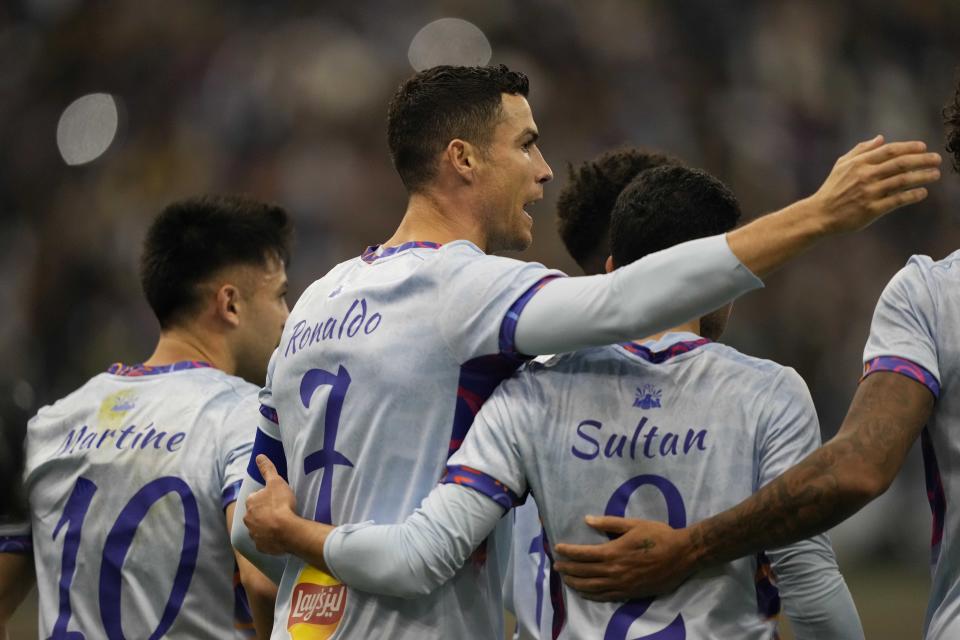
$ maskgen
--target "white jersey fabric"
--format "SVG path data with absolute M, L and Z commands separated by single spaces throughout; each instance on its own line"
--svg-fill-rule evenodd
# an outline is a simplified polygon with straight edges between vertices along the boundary
M 337 527 L 326 540 L 325 559 L 337 576 L 372 588 L 386 576 L 396 579 L 412 564 L 410 582 L 434 582 L 444 579 L 445 565 L 462 559 L 462 550 L 499 515 L 447 489 L 479 493 L 504 508 L 518 504 L 528 491 L 537 498 L 549 550 L 554 542 L 599 543 L 605 538 L 583 522 L 584 515 L 601 514 L 662 520 L 681 528 L 737 504 L 819 446 L 818 422 L 807 388 L 793 369 L 740 354 L 732 348 L 679 332 L 656 341 L 598 348 L 558 357 L 544 365 L 534 363 L 500 386 L 480 412 L 462 448 L 451 458 L 444 482 L 405 525 L 389 527 L 355 526 Z M 623 640 L 627 638 L 774 638 L 781 596 L 798 639 L 863 638 L 857 613 L 825 535 L 726 564 L 694 576 L 671 595 L 621 603 L 597 603 L 584 600 L 552 573 L 548 581 L 553 620 L 541 625 L 540 638 Z
M 516 346 L 517 325 L 524 307 L 547 282 L 564 274 L 530 263 L 487 255 L 469 241 L 460 240 L 441 246 L 423 241 L 366 251 L 363 256 L 341 264 L 310 286 L 294 306 L 268 372 L 267 385 L 261 395 L 261 425 L 254 452 L 269 455 L 295 492 L 300 515 L 324 522 L 401 522 L 412 513 L 443 474 L 447 457 L 459 447 L 483 401 L 524 361 Z M 509 522 L 501 535 L 487 540 L 452 579 L 427 597 L 413 601 L 375 596 L 349 589 L 295 557 L 286 558 L 277 601 L 273 638 L 494 638 L 502 636 L 502 577 L 509 550 Z M 689 280 L 673 281 L 666 277 L 648 284 L 644 263 L 596 283 L 594 294 L 606 301 L 623 298 L 621 288 L 643 284 L 666 300 L 661 312 L 647 312 L 640 324 L 659 323 L 688 312 L 718 295 L 726 301 L 761 284 L 734 258 L 721 235 L 686 247 L 703 260 L 695 264 L 683 250 L 651 256 L 646 263 L 655 274 L 665 272 L 665 262 L 691 266 Z M 603 323 L 592 334 L 589 322 L 572 323 L 570 346 L 628 329 L 619 318 Z M 234 520 L 234 544 L 269 573 L 243 534 L 241 505 Z M 252 460 L 244 493 L 262 485 L 263 479 Z M 673 286 L 686 288 L 674 301 L 662 293 Z M 544 346 L 562 341 L 564 333 L 543 342 Z
M 937 262 L 926 256 L 914 256 L 888 284 L 877 305 L 864 354 L 864 377 L 879 371 L 891 371 L 909 377 L 928 387 L 936 400 L 930 421 L 922 431 L 921 440 L 928 496 L 933 516 L 931 551 L 932 586 L 924 626 L 924 638 L 942 640 L 960 638 L 960 547 L 956 538 L 960 533 L 960 510 L 954 506 L 960 498 L 960 398 L 956 392 L 960 384 L 960 250 Z
M 588 513 L 662 520 L 679 529 L 737 504 L 814 450 L 820 443 L 818 419 L 806 386 L 794 370 L 744 355 L 731 348 L 685 333 L 674 333 L 654 342 L 625 344 L 564 355 L 545 365 L 534 364 L 501 387 L 479 415 L 468 443 L 450 461 L 446 481 L 468 486 L 500 500 L 530 492 L 536 497 L 549 548 L 557 541 L 584 544 L 604 539 L 582 521 Z M 847 605 L 840 615 L 827 616 L 820 634 L 800 637 L 862 637 L 856 612 L 826 536 L 818 537 L 755 557 L 741 559 L 693 577 L 671 595 L 621 604 L 588 602 L 551 575 L 552 636 L 563 638 L 625 638 L 657 633 L 674 638 L 773 638 L 781 602 L 776 579 L 790 597 L 791 586 L 817 578 L 819 604 L 803 594 L 803 606 L 790 612 L 801 628 L 816 610 L 828 610 L 840 601 Z
M 514 510 L 513 540 L 510 566 L 504 584 L 505 598 L 508 608 L 513 614 L 516 620 L 514 640 L 531 640 L 542 636 L 549 637 L 548 630 L 552 622 L 553 612 L 549 592 L 550 563 L 544 543 L 545 536 L 536 502 L 532 495 L 528 495 L 524 503 Z
M 29 423 L 26 436 L 25 484 L 31 517 L 29 525 L 0 530 L 0 552 L 34 552 L 39 596 L 39 637 L 64 637 L 78 631 L 88 639 L 155 638 L 212 639 L 249 637 L 254 630 L 239 589 L 235 591 L 235 562 L 223 510 L 236 498 L 256 433 L 257 387 L 203 363 L 187 361 L 161 367 L 115 365 L 54 405 L 42 408 Z

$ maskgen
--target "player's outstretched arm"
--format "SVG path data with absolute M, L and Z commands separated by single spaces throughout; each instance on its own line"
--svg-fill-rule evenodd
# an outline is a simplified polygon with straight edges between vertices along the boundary
M 438 485 L 415 512 L 401 524 L 379 525 L 367 523 L 334 527 L 297 516 L 293 492 L 273 469 L 269 461 L 263 456 L 257 462 L 267 483 L 265 489 L 252 495 L 247 504 L 247 525 L 260 550 L 270 553 L 291 553 L 356 589 L 396 597 L 411 598 L 428 594 L 451 578 L 463 565 L 477 546 L 490 534 L 503 515 L 504 508 L 486 496 L 471 489 L 453 484 Z
M 885 144 L 881 136 L 860 144 L 838 160 L 823 185 L 814 195 L 724 235 L 687 242 L 649 256 L 604 275 L 554 279 L 543 286 L 522 309 L 516 324 L 515 341 L 517 351 L 529 355 L 565 352 L 627 340 L 652 334 L 705 314 L 762 285 L 757 276 L 764 276 L 828 236 L 859 229 L 899 207 L 923 200 L 927 193 L 924 186 L 939 179 L 940 155 L 926 152 L 923 142 L 902 142 Z
M 32 554 L 10 553 L 0 553 L 0 638 L 6 638 L 6 626 L 10 618 L 29 592 L 35 582 L 34 561 Z
M 902 465 L 904 457 L 931 414 L 934 398 L 925 385 L 897 373 L 877 372 L 862 380 L 839 433 L 829 442 L 736 507 L 684 529 L 672 529 L 664 523 L 606 517 L 588 517 L 587 523 L 601 530 L 621 534 L 616 540 L 600 545 L 557 545 L 558 560 L 554 567 L 563 574 L 565 582 L 588 599 L 617 600 L 648 596 L 673 590 L 695 571 L 766 549 L 772 549 L 818 534 L 846 519 L 887 489 Z

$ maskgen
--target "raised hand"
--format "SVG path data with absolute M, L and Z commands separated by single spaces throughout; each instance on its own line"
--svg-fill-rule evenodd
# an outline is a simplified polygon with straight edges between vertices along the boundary
M 884 143 L 883 137 L 878 135 L 871 140 L 860 143 L 838 159 L 828 177 L 820 188 L 810 199 L 824 215 L 824 223 L 834 232 L 853 231 L 863 228 L 880 217 L 900 207 L 922 201 L 928 196 L 925 186 L 939 179 L 941 158 L 939 154 L 926 152 L 926 144 L 919 141 Z
M 285 536 L 289 530 L 288 523 L 296 517 L 296 500 L 294 494 L 266 455 L 257 455 L 256 463 L 265 481 L 265 487 L 249 496 L 246 502 L 246 512 L 243 521 L 259 551 L 270 554 L 282 554 L 288 551 Z

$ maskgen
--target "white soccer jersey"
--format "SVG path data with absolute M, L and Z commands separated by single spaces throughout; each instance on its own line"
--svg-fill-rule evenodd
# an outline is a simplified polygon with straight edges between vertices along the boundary
M 535 363 L 502 385 L 481 411 L 463 448 L 451 458 L 445 482 L 472 487 L 508 508 L 529 491 L 537 498 L 549 548 L 557 542 L 598 543 L 605 538 L 582 521 L 588 513 L 662 520 L 680 528 L 735 505 L 794 464 L 819 445 L 818 421 L 806 386 L 794 370 L 744 355 L 691 334 L 669 334 L 659 341 L 591 349 L 559 357 L 544 365 Z M 766 555 L 773 561 L 786 595 L 804 582 L 819 581 L 817 595 L 853 618 L 839 623 L 855 637 L 863 632 L 825 535 L 777 551 L 741 559 L 694 576 L 671 595 L 621 603 L 595 603 L 584 600 L 552 574 L 549 585 L 553 616 L 542 637 L 623 639 L 639 637 L 678 638 L 773 638 L 781 600 Z
M 932 639 L 951 639 L 960 637 L 960 547 L 955 536 L 960 535 L 960 510 L 954 506 L 960 498 L 960 399 L 956 391 L 960 382 L 960 331 L 957 324 L 960 317 L 960 250 L 937 263 L 925 256 L 914 256 L 886 287 L 876 308 L 869 338 L 864 351 L 865 376 L 880 371 L 891 371 L 907 376 L 927 386 L 936 399 L 932 416 L 921 436 L 928 496 L 933 516 L 931 560 L 932 580 L 929 603 L 924 626 L 924 637 Z
M 0 531 L 0 551 L 35 553 L 39 603 L 40 637 L 84 637 L 92 639 L 151 638 L 213 639 L 250 637 L 253 628 L 240 589 L 235 589 L 235 559 L 226 528 L 224 509 L 235 499 L 248 462 L 256 428 L 257 387 L 200 362 L 183 362 L 161 367 L 115 365 L 54 405 L 42 408 L 28 425 L 26 439 L 25 482 L 31 517 L 29 528 Z
M 545 536 L 534 496 L 528 495 L 524 504 L 514 509 L 513 539 L 510 569 L 503 589 L 510 594 L 510 605 L 516 620 L 514 640 L 530 640 L 543 636 L 547 638 L 553 615 L 550 599 L 550 563 L 544 543 Z
M 470 242 L 458 241 L 441 246 L 430 243 L 411 243 L 361 256 L 338 266 L 307 289 L 293 309 L 269 369 L 267 385 L 261 395 L 263 415 L 255 449 L 273 458 L 296 494 L 300 515 L 324 522 L 402 522 L 441 478 L 449 454 L 458 448 L 483 400 L 522 363 L 512 341 L 518 313 L 542 283 L 562 274 L 531 263 L 486 255 Z M 502 567 L 492 559 L 504 557 L 493 536 L 453 579 L 428 597 L 414 601 L 374 596 L 349 589 L 292 556 L 288 559 L 279 588 L 273 638 L 299 638 L 495 638 L 503 633 L 501 598 Z M 250 476 L 262 482 L 258 469 L 251 463 Z

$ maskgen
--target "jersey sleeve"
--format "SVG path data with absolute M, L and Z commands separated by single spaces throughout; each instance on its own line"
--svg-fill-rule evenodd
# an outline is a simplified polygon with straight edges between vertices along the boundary
M 0 553 L 31 554 L 33 551 L 31 528 L 29 521 L 20 521 L 0 524 Z
M 774 575 L 776 587 L 795 634 L 798 640 L 812 640 L 820 638 L 864 638 L 858 614 L 847 586 L 839 570 L 831 543 L 826 534 L 822 534 L 759 555 L 757 592 L 767 603 L 773 587 L 763 570 L 767 557 Z M 775 378 L 760 411 L 757 489 L 767 484 L 815 450 L 820 444 L 819 423 L 813 403 L 805 383 L 793 369 L 783 368 Z
M 258 406 L 257 393 L 252 391 L 244 396 L 232 411 L 228 412 L 225 424 L 221 425 L 222 432 L 220 457 L 221 463 L 221 502 L 224 509 L 238 498 L 241 483 L 245 476 L 257 429 Z
M 448 460 L 447 469 L 441 482 L 465 486 L 486 496 L 507 510 L 523 503 L 528 491 L 527 475 L 524 460 L 525 441 L 536 424 L 528 409 L 533 406 L 542 406 L 542 394 L 529 371 L 525 370 L 501 384 L 480 410 L 460 449 Z
M 280 582 L 286 563 L 286 558 L 263 553 L 258 550 L 243 522 L 246 512 L 246 500 L 251 494 L 265 486 L 265 481 L 256 464 L 256 457 L 260 454 L 266 455 L 277 469 L 278 473 L 284 480 L 288 480 L 286 458 L 280 435 L 280 426 L 278 413 L 273 406 L 272 389 L 273 373 L 277 352 L 274 352 L 269 365 L 265 387 L 260 391 L 254 411 L 257 427 L 252 446 L 243 460 L 245 471 L 242 477 L 242 484 L 238 486 L 237 504 L 231 530 L 231 541 L 234 547 L 258 569 L 276 583 Z
M 940 373 L 936 340 L 937 330 L 937 310 L 935 300 L 925 276 L 929 267 L 929 257 L 914 257 L 893 277 L 884 290 L 875 309 L 869 337 L 864 352 L 864 378 L 879 371 L 888 371 L 898 373 L 925 385 L 936 398 L 940 390 Z
M 402 523 L 391 525 L 376 525 L 370 522 L 336 527 L 328 536 L 323 547 L 324 560 L 334 576 L 351 587 L 373 593 L 405 598 L 425 596 L 454 576 L 477 546 L 493 531 L 503 514 L 501 509 L 481 495 L 457 485 L 437 485 L 416 511 Z
M 458 362 L 463 363 L 478 357 L 500 354 L 519 356 L 515 342 L 516 323 L 524 307 L 542 286 L 553 279 L 564 276 L 563 272 L 547 269 L 542 264 L 524 262 L 508 258 L 488 255 L 465 246 L 451 248 L 441 264 L 443 279 L 438 288 L 438 312 L 435 317 L 442 337 Z

